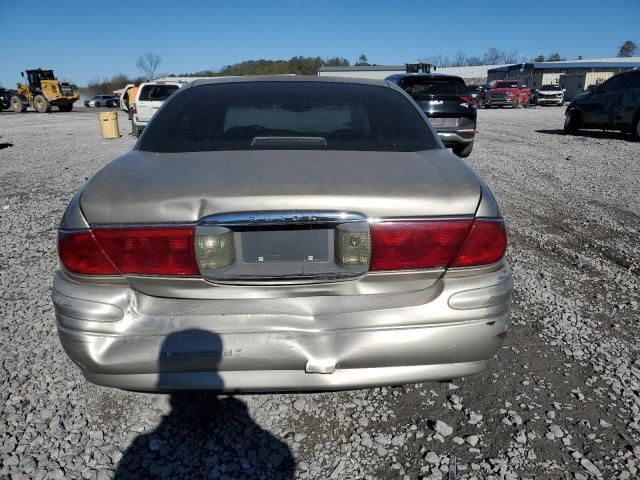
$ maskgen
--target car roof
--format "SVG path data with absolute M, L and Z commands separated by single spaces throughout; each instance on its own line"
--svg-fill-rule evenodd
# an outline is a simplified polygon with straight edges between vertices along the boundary
M 211 84 L 234 83 L 265 82 L 307 82 L 330 83 L 341 83 L 356 84 L 380 86 L 389 88 L 388 83 L 384 80 L 376 80 L 359 78 L 345 77 L 316 76 L 298 75 L 266 75 L 262 76 L 251 76 L 217 77 L 209 79 L 201 79 L 195 80 L 189 84 L 194 87 L 198 86 Z

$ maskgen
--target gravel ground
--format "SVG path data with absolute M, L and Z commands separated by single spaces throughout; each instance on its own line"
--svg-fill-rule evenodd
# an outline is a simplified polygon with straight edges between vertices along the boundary
M 13 144 L 0 152 L 0 478 L 299 478 L 326 479 L 396 478 L 461 479 L 638 478 L 640 465 L 640 359 L 637 336 L 640 319 L 640 144 L 620 134 L 595 132 L 574 137 L 562 136 L 563 109 L 551 107 L 525 110 L 480 110 L 479 135 L 469 163 L 484 177 L 498 198 L 510 230 L 509 256 L 515 275 L 513 326 L 507 343 L 484 375 L 447 382 L 333 393 L 238 396 L 173 396 L 130 393 L 89 385 L 62 351 L 57 338 L 50 295 L 52 275 L 56 267 L 55 228 L 69 199 L 87 178 L 134 143 L 129 135 L 110 141 L 100 139 L 95 110 L 79 108 L 70 114 L 0 113 L 0 144 Z M 126 131 L 126 118 L 120 114 L 121 130 Z

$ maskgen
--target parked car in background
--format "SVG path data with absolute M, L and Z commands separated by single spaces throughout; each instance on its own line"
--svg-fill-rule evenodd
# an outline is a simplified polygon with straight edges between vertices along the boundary
M 500 80 L 495 82 L 491 89 L 485 94 L 484 105 L 485 108 L 500 107 L 508 106 L 513 108 L 517 108 L 521 106 L 527 107 L 531 101 L 532 90 L 518 80 Z
M 468 157 L 472 152 L 476 129 L 477 111 L 476 103 L 462 79 L 456 76 L 431 73 L 408 73 L 388 76 L 387 80 L 397 84 L 410 95 L 427 116 L 446 147 L 451 148 L 455 154 L 461 157 Z
M 146 126 L 155 113 L 162 105 L 168 97 L 185 84 L 180 82 L 164 81 L 155 81 L 151 82 L 142 83 L 139 88 L 135 104 L 131 110 L 133 123 L 135 128 L 139 134 Z
M 566 110 L 564 129 L 566 134 L 574 134 L 583 128 L 589 129 L 618 130 L 631 133 L 640 140 L 640 69 L 616 74 L 590 91 L 576 97 L 571 101 Z
M 107 107 L 111 108 L 116 107 L 118 102 L 117 98 L 113 95 L 96 95 L 91 98 L 84 101 L 84 107 L 95 107 L 97 108 L 102 107 Z
M 52 284 L 59 338 L 65 350 L 89 381 L 106 386 L 145 391 L 212 389 L 231 391 L 333 390 L 448 379 L 475 374 L 485 369 L 506 337 L 511 309 L 512 276 L 505 258 L 506 228 L 492 193 L 471 167 L 444 148 L 423 112 L 400 88 L 390 82 L 326 77 L 277 76 L 197 80 L 173 94 L 144 131 L 134 148 L 98 172 L 70 202 L 58 231 L 60 265 Z
M 485 94 L 490 90 L 492 84 L 486 83 L 487 84 L 475 85 L 468 85 L 468 89 L 470 93 L 476 102 L 478 108 L 483 107 Z
M 558 84 L 548 84 L 543 86 L 538 90 L 536 103 L 539 105 L 550 105 L 563 106 L 565 101 L 564 98 L 564 91 L 562 87 Z
M 135 87 L 135 84 L 127 84 L 121 91 L 120 95 L 119 96 L 119 105 L 120 109 L 126 112 L 129 112 L 129 90 L 134 87 Z
M 6 109 L 10 109 L 11 103 L 11 98 L 15 95 L 17 95 L 17 91 L 15 90 L 0 88 L 0 110 Z

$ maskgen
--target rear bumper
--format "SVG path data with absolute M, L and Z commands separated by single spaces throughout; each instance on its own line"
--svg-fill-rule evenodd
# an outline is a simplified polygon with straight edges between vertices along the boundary
M 546 104 L 563 105 L 564 103 L 564 99 L 552 98 L 542 98 L 538 97 L 537 102 L 537 104 Z
M 149 119 L 146 120 L 140 119 L 134 116 L 133 118 L 133 122 L 136 127 L 140 130 L 141 130 L 148 125 Z
M 318 306 L 320 301 L 336 305 L 333 296 L 233 301 L 234 311 L 229 311 L 229 300 L 162 299 L 145 295 L 120 285 L 91 285 L 74 283 L 59 272 L 55 275 L 53 296 L 59 335 L 64 349 L 89 381 L 102 385 L 134 390 L 157 391 L 188 389 L 208 389 L 238 391 L 332 390 L 448 379 L 477 373 L 483 370 L 502 343 L 509 324 L 512 282 L 509 266 L 503 265 L 488 273 L 471 277 L 443 277 L 428 289 L 408 294 L 391 294 L 422 301 L 408 301 L 406 306 L 397 307 L 397 298 L 389 300 L 393 308 L 350 312 L 346 301 L 342 312 Z
M 467 144 L 473 142 L 475 137 L 475 131 L 472 136 L 463 136 L 462 132 L 452 131 L 454 132 L 438 131 L 438 135 L 446 147 L 448 147 L 459 144 Z
M 516 100 L 518 99 L 510 99 L 512 100 L 504 99 L 494 99 L 492 100 L 485 100 L 484 104 L 487 106 L 512 106 L 516 105 Z

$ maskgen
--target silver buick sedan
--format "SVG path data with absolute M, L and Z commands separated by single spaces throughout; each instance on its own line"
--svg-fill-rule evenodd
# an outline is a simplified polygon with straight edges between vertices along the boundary
M 207 389 L 230 391 L 264 391 L 345 389 L 449 379 L 481 372 L 503 342 L 510 320 L 512 277 L 505 257 L 506 239 L 505 225 L 491 191 L 466 163 L 446 150 L 422 111 L 400 88 L 386 81 L 289 76 L 198 80 L 175 92 L 156 114 L 133 149 L 98 172 L 70 202 L 57 232 L 60 267 L 54 276 L 53 293 L 59 335 L 64 349 L 89 381 L 105 386 L 144 391 Z

